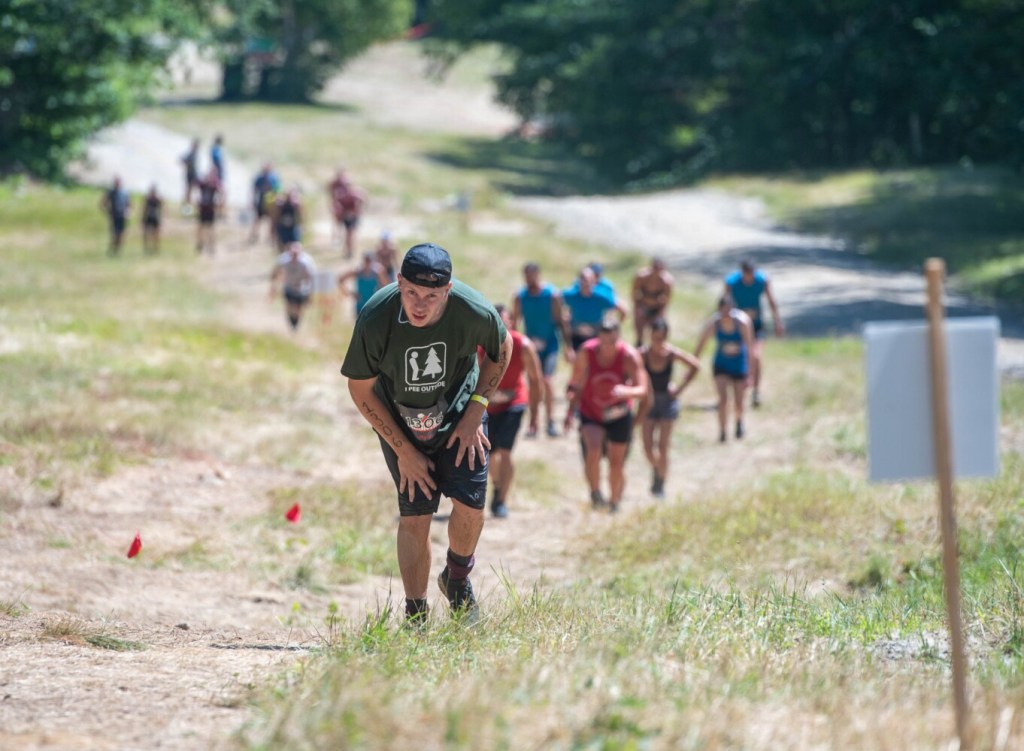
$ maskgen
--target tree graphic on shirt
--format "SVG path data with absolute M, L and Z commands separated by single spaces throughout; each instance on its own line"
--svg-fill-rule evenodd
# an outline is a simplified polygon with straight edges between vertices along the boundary
M 443 374 L 443 366 L 435 348 L 431 347 L 428 352 L 424 365 L 424 369 L 420 375 L 421 378 L 439 376 Z

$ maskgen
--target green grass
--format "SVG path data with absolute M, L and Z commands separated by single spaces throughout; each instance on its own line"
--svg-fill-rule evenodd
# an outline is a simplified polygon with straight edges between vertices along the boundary
M 44 638 L 71 644 L 88 645 L 101 649 L 116 651 L 142 651 L 148 648 L 146 644 L 128 640 L 112 635 L 105 629 L 96 629 L 84 621 L 69 615 L 49 620 L 43 627 L 42 634 Z
M 723 178 L 716 184 L 763 197 L 776 218 L 798 230 L 835 235 L 852 240 L 859 250 L 875 260 L 898 267 L 919 269 L 928 257 L 941 257 L 965 290 L 1014 303 L 1024 290 L 1024 177 L 1007 169 L 994 167 L 947 168 L 870 172 L 864 171 L 771 177 Z
M 347 325 L 318 333 L 317 348 L 300 348 L 286 336 L 243 331 L 226 320 L 225 299 L 198 281 L 187 235 L 170 236 L 160 258 L 108 260 L 95 190 L 0 185 L 0 270 L 0 466 L 45 494 L 175 454 L 272 468 L 290 479 L 251 500 L 251 514 L 233 516 L 228 532 L 238 547 L 214 546 L 201 530 L 172 550 L 153 544 L 137 565 L 196 571 L 231 571 L 237 548 L 252 553 L 252 577 L 277 585 L 297 601 L 288 623 L 316 625 L 322 641 L 317 652 L 253 695 L 255 718 L 235 740 L 242 748 L 647 749 L 941 748 L 952 735 L 934 489 L 926 484 L 871 486 L 865 482 L 862 345 L 855 338 L 769 340 L 767 379 L 778 386 L 756 419 L 783 426 L 747 443 L 762 471 L 740 473 L 693 494 L 573 532 L 582 577 L 520 590 L 511 582 L 484 603 L 485 623 L 471 630 L 437 610 L 423 633 L 399 629 L 399 596 L 353 624 L 299 603 L 369 576 L 395 578 L 393 489 L 388 480 L 334 476 L 338 451 L 372 452 L 374 437 L 338 422 L 337 404 L 310 387 L 335 372 L 349 332 Z M 286 180 L 308 187 L 314 212 L 337 153 L 366 187 L 453 251 L 458 271 L 494 300 L 508 300 L 526 260 L 538 260 L 550 281 L 567 281 L 582 262 L 600 257 L 621 289 L 642 258 L 560 238 L 509 207 L 507 193 L 599 190 L 587 172 L 544 144 L 502 147 L 490 142 L 368 126 L 352 107 L 155 107 L 144 116 L 187 133 L 231 130 L 231 147 L 242 159 L 278 161 Z M 975 265 L 963 248 L 1015 242 L 1020 230 L 1017 179 L 991 170 L 863 174 L 726 182 L 729 187 L 765 195 L 778 215 L 802 228 L 848 234 L 879 258 L 903 265 L 939 248 L 962 275 L 993 273 L 996 254 Z M 1024 384 L 1008 382 L 1001 392 L 1006 449 L 999 479 L 958 485 L 964 601 L 978 748 L 993 748 L 1003 711 L 1024 705 L 1023 463 L 1018 456 L 1024 416 Z M 565 468 L 535 460 L 520 465 L 515 492 L 546 510 L 565 504 Z M 525 236 L 478 233 L 430 206 L 456 190 L 472 190 L 477 215 L 521 223 Z M 672 305 L 674 341 L 690 343 L 714 303 L 707 291 L 683 283 Z M 44 637 L 115 650 L 140 647 L 69 617 L 47 625 Z M 688 417 L 676 436 L 679 474 L 689 471 L 688 458 L 707 448 Z M 14 484 L 0 489 L 3 516 L 28 504 Z M 302 524 L 290 526 L 282 515 L 296 501 L 303 506 Z M 976 213 L 971 232 L 954 227 L 955 216 Z M 773 442 L 789 448 L 767 462 L 758 457 Z M 20 603 L 7 602 L 0 613 L 16 618 Z M 67 545 L 51 530 L 54 548 Z

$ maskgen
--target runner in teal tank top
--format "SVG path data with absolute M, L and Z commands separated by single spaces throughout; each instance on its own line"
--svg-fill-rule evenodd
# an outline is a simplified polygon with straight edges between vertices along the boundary
M 780 338 L 784 333 L 784 328 L 769 279 L 764 273 L 756 269 L 752 260 L 743 260 L 739 270 L 732 273 L 725 278 L 725 293 L 733 298 L 735 305 L 749 316 L 752 322 L 754 341 L 750 353 L 750 384 L 752 388 L 752 406 L 757 407 L 761 405 L 760 388 L 763 358 L 764 324 L 761 298 L 765 297 L 772 313 L 775 335 Z
M 751 321 L 745 313 L 735 309 L 732 298 L 726 294 L 719 301 L 718 310 L 706 323 L 700 335 L 694 354 L 698 358 L 713 334 L 716 338 L 717 346 L 714 362 L 713 372 L 718 398 L 717 408 L 719 429 L 719 440 L 724 443 L 727 438 L 726 426 L 728 421 L 728 387 L 732 385 L 735 419 L 735 435 L 738 440 L 744 437 L 744 398 L 749 370 L 748 360 L 754 339 Z
M 355 312 L 357 317 L 374 293 L 390 284 L 390 280 L 384 267 L 377 262 L 373 253 L 366 253 L 363 257 L 361 266 L 344 273 L 338 279 L 338 286 L 342 295 L 354 297 L 355 304 Z M 355 287 L 354 292 L 349 285 L 350 280 L 355 280 Z
M 539 265 L 531 262 L 524 267 L 523 272 L 525 283 L 513 300 L 512 321 L 515 329 L 522 320 L 524 333 L 533 343 L 540 360 L 544 386 L 543 401 L 548 436 L 555 437 L 559 435 L 553 415 L 553 377 L 557 364 L 561 338 L 565 345 L 566 361 L 572 362 L 573 352 L 569 344 L 571 339 L 568 322 L 564 318 L 561 291 L 554 286 L 541 281 L 541 271 Z M 540 423 L 537 415 L 530 415 L 530 426 Z M 527 437 L 534 437 L 537 431 L 531 428 L 527 433 Z

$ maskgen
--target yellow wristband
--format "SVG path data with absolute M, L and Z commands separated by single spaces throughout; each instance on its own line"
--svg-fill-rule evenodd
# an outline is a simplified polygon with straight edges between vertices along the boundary
M 474 401 L 478 402 L 484 406 L 484 409 L 488 407 L 490 400 L 482 395 L 474 393 L 470 396 L 470 401 Z

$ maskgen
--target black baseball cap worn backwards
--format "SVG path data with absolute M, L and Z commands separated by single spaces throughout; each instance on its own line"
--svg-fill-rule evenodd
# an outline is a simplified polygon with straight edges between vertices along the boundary
M 403 278 L 416 285 L 434 288 L 446 286 L 451 280 L 452 272 L 452 265 L 450 257 L 447 251 L 439 246 L 431 243 L 426 243 L 413 246 L 405 253 L 400 272 Z

